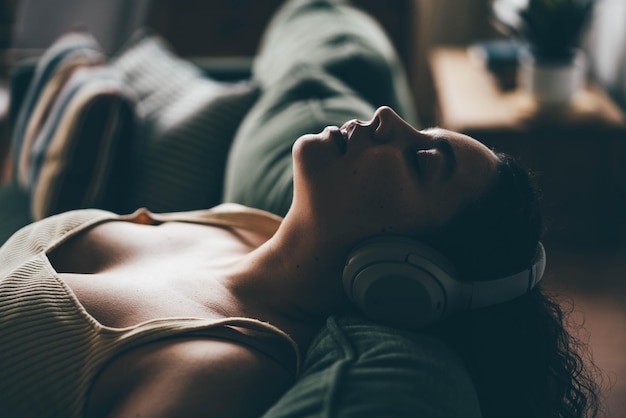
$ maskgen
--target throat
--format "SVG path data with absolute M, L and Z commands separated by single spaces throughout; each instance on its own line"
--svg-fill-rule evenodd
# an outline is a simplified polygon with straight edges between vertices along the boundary
M 239 265 L 240 271 L 231 278 L 229 285 L 233 294 L 245 309 L 253 309 L 249 314 L 259 314 L 271 320 L 278 321 L 292 328 L 301 328 L 303 332 L 309 332 L 313 329 L 317 330 L 325 321 L 328 316 L 344 309 L 346 301 L 340 276 L 337 271 L 344 263 L 323 256 L 301 257 L 287 251 L 277 250 L 271 242 L 249 255 L 243 263 Z

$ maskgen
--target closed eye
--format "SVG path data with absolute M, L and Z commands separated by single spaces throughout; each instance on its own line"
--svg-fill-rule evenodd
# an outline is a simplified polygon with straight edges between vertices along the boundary
M 434 147 L 443 155 L 445 164 L 443 178 L 444 181 L 450 178 L 455 172 L 457 163 L 456 159 L 456 155 L 453 147 L 448 139 L 441 137 L 435 141 Z
M 424 149 L 418 150 L 415 154 L 415 162 L 417 170 L 421 177 L 427 177 L 432 171 L 434 167 L 433 165 L 436 161 L 437 153 L 437 149 Z
M 413 155 L 414 163 L 418 172 L 421 177 L 426 177 L 434 171 L 438 169 L 437 165 L 443 164 L 441 175 L 441 181 L 446 181 L 454 174 L 456 167 L 456 156 L 454 150 L 449 141 L 445 138 L 437 138 L 431 148 L 414 150 Z

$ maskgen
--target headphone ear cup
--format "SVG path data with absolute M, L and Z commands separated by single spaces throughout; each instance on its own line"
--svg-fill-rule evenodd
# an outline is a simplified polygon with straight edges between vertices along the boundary
M 485 281 L 470 282 L 457 280 L 455 269 L 449 260 L 434 249 L 411 238 L 394 235 L 382 235 L 363 242 L 355 247 L 349 255 L 343 273 L 343 284 L 346 295 L 361 312 L 372 319 L 392 325 L 410 329 L 418 329 L 457 312 L 503 303 L 525 294 L 536 286 L 543 276 L 546 260 L 545 251 L 542 244 L 538 244 L 537 252 L 529 267 L 511 275 Z
M 424 270 L 406 263 L 382 262 L 370 265 L 359 272 L 353 281 L 349 297 L 358 308 L 368 317 L 375 320 L 404 328 L 415 329 L 424 327 L 440 319 L 445 311 L 446 300 L 445 293 L 439 282 Z
M 454 287 L 453 269 L 447 259 L 433 249 L 407 237 L 395 236 L 380 236 L 363 242 L 352 251 L 344 268 L 343 281 L 345 291 L 349 299 L 369 318 L 405 328 L 417 329 L 425 326 L 439 319 L 448 312 L 449 287 Z

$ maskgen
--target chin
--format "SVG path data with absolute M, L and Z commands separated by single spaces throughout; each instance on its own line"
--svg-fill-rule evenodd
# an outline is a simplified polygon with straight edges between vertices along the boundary
M 316 182 L 325 177 L 332 172 L 339 161 L 340 156 L 334 144 L 316 135 L 306 135 L 299 138 L 294 144 L 292 148 L 292 158 L 294 166 L 294 171 L 300 171 L 302 176 L 307 178 L 311 181 Z
M 292 147 L 292 155 L 294 160 L 298 160 L 302 159 L 304 155 L 308 154 L 308 149 L 314 141 L 318 140 L 317 135 L 311 134 L 305 134 L 307 135 L 300 136 L 294 143 Z

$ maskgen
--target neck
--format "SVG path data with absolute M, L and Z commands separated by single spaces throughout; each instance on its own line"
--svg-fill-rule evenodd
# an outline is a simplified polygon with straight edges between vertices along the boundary
M 286 218 L 274 236 L 260 247 L 245 257 L 230 276 L 228 284 L 244 311 L 275 323 L 296 338 L 308 342 L 329 315 L 345 309 L 348 305 L 344 295 L 341 276 L 348 248 L 331 239 L 318 228 L 304 228 L 305 222 L 293 222 Z

